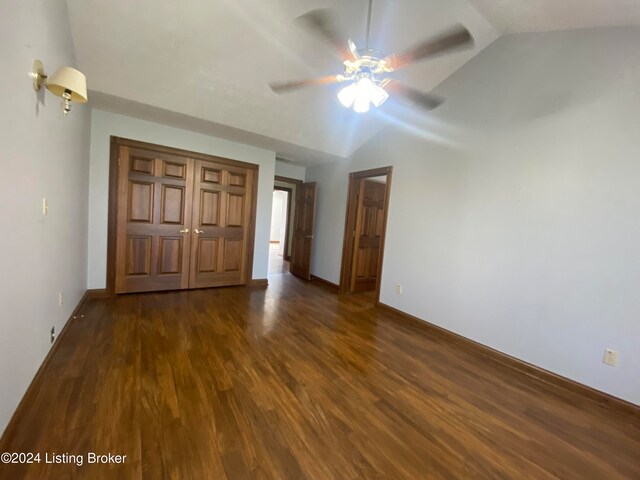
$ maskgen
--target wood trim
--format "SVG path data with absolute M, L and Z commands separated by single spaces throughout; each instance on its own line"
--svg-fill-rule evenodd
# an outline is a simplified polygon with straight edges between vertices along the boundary
M 333 290 L 337 293 L 339 292 L 339 285 L 322 278 L 314 275 L 311 275 L 311 280 L 316 282 L 327 287 L 328 287 Z
M 117 138 L 112 136 L 110 140 L 109 188 L 108 193 L 108 218 L 107 267 L 106 289 L 110 295 L 115 295 L 116 271 L 117 222 L 118 206 L 118 195 L 117 197 L 119 175 L 118 172 L 118 166 L 119 146 L 117 142 Z
M 382 267 L 384 259 L 384 249 L 385 245 L 390 195 L 393 166 L 384 167 L 349 173 L 349 179 L 348 190 L 342 253 L 339 293 L 347 293 L 349 290 L 349 282 L 351 274 L 351 261 L 353 257 L 353 244 L 348 233 L 352 231 L 355 225 L 356 217 L 354 208 L 356 199 L 354 194 L 354 190 L 360 180 L 367 178 L 382 176 L 387 176 L 385 195 L 385 208 L 383 220 L 382 235 L 380 243 L 380 250 L 378 262 L 378 270 L 376 279 L 375 300 L 375 305 L 379 304 L 381 281 Z
M 386 167 L 382 167 L 366 170 L 354 172 L 350 172 L 350 178 L 359 179 L 375 177 L 380 176 L 384 176 L 390 174 L 392 170 L 392 166 L 388 166 Z
M 247 286 L 249 287 L 256 288 L 267 288 L 268 286 L 268 279 L 264 278 L 260 279 L 252 279 L 248 282 Z
M 23 411 L 35 402 L 34 397 L 37 395 L 36 386 L 44 382 L 41 379 L 48 367 L 60 345 L 69 330 L 69 325 L 73 322 L 77 320 L 80 315 L 80 311 L 86 302 L 92 296 L 86 290 L 79 302 L 55 340 L 30 383 L 26 391 L 9 421 L 0 439 L 0 452 L 7 451 L 6 446 L 11 444 L 17 432 L 18 426 L 18 419 L 23 418 L 27 414 Z
M 255 234 L 257 218 L 258 187 L 259 181 L 259 169 L 256 169 L 253 176 L 252 195 L 252 202 L 250 212 L 249 232 L 247 242 L 248 240 L 248 255 L 245 276 L 246 282 L 252 282 L 254 257 L 255 253 Z
M 259 165 L 191 151 L 144 142 L 115 136 L 110 136 L 110 154 L 109 177 L 108 222 L 107 267 L 106 290 L 108 296 L 115 295 L 116 268 L 117 222 L 118 208 L 117 197 L 119 174 L 119 168 L 118 163 L 120 146 L 126 146 L 134 148 L 139 148 L 206 161 L 210 161 L 227 165 L 250 169 L 253 173 L 252 202 L 250 216 L 248 242 L 248 251 L 245 278 L 248 283 L 252 276 L 255 246 L 255 233 L 257 210 L 257 203 L 259 176 Z
M 104 289 L 91 289 L 87 290 L 85 294 L 88 299 L 99 298 L 107 298 L 113 296 L 106 288 Z
M 602 406 L 624 414 L 640 418 L 640 406 L 575 381 L 539 367 L 455 333 L 378 301 L 377 307 L 384 311 L 391 312 L 406 321 L 411 322 L 411 326 L 419 328 L 437 336 L 472 354 L 477 354 L 508 368 L 543 382 L 581 396 Z
M 119 145 L 142 149 L 146 149 L 158 152 L 195 159 L 207 161 L 212 161 L 217 163 L 255 170 L 259 170 L 259 165 L 209 154 L 202 153 L 178 148 L 160 145 L 131 139 L 121 137 L 111 136 L 111 140 Z
M 284 182 L 282 183 L 300 184 L 304 183 L 304 181 L 287 177 L 280 176 L 276 175 L 274 178 L 275 181 Z

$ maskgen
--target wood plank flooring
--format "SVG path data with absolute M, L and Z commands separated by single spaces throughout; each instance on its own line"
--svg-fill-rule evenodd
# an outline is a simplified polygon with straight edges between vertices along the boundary
M 0 465 L 0 479 L 287 479 L 455 479 L 478 478 L 538 479 L 640 479 L 640 426 L 637 418 L 610 410 L 580 396 L 517 373 L 485 357 L 464 351 L 393 313 L 372 307 L 366 299 L 336 296 L 330 289 L 285 275 L 271 277 L 269 289 L 232 288 L 124 296 L 89 300 L 82 309 L 83 318 L 73 321 L 29 402 L 2 441 L 2 451 L 84 455 L 84 464 Z M 127 455 L 125 464 L 87 465 L 86 452 Z

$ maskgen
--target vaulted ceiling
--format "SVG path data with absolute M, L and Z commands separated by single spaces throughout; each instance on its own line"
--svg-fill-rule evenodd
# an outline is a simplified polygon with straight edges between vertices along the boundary
M 640 25 L 640 2 L 636 0 L 470 0 L 491 23 L 503 33 L 540 32 L 595 27 Z
M 336 11 L 347 34 L 359 45 L 364 45 L 367 0 L 187 0 L 180 2 L 164 0 L 67 0 L 78 65 L 88 78 L 93 106 L 231 139 L 275 150 L 278 155 L 304 164 L 348 156 L 393 120 L 418 123 L 424 120 L 426 115 L 395 99 L 384 104 L 378 111 L 363 115 L 343 108 L 335 98 L 339 86 L 307 89 L 284 96 L 275 95 L 267 85 L 271 81 L 341 73 L 341 63 L 326 46 L 299 28 L 293 19 L 312 9 L 328 7 Z M 427 91 L 431 90 L 504 32 L 571 28 L 639 21 L 640 1 L 627 0 L 375 0 L 372 21 L 372 48 L 384 53 L 401 51 L 457 23 L 463 23 L 473 34 L 476 44 L 474 49 L 436 58 L 398 72 L 397 77 L 411 86 Z

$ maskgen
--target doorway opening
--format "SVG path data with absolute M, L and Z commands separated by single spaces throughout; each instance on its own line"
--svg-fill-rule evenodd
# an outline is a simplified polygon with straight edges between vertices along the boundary
M 290 251 L 289 247 L 290 241 L 290 227 L 293 188 L 276 185 L 274 187 L 272 201 L 272 213 L 270 235 L 269 262 L 269 274 L 283 274 L 289 272 L 289 265 Z
M 315 182 L 305 183 L 301 180 L 278 176 L 274 177 L 274 198 L 272 208 L 271 241 L 270 246 L 269 276 L 290 273 L 300 278 L 307 280 L 311 278 L 310 271 L 315 213 L 316 187 Z M 287 192 L 288 196 L 287 207 L 283 208 L 284 201 L 278 198 L 277 190 Z M 287 211 L 284 219 L 283 210 Z
M 375 303 L 379 303 L 380 291 L 380 282 L 382 270 L 385 237 L 392 172 L 392 166 L 350 173 L 349 180 L 340 284 L 339 289 L 340 293 L 359 293 L 371 298 Z

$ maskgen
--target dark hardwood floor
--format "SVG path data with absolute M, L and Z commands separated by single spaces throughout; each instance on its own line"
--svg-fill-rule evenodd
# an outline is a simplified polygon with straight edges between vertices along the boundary
M 585 398 L 521 374 L 483 356 L 464 351 L 391 312 L 376 309 L 367 298 L 339 297 L 326 287 L 284 275 L 274 275 L 268 289 L 232 288 L 134 295 L 89 300 L 68 330 L 27 404 L 3 439 L 2 451 L 83 454 L 91 452 L 128 455 L 124 465 L 63 464 L 0 465 L 0 479 L 40 478 L 189 479 L 456 479 L 479 478 L 538 479 L 640 479 L 640 427 L 637 417 L 611 410 Z

